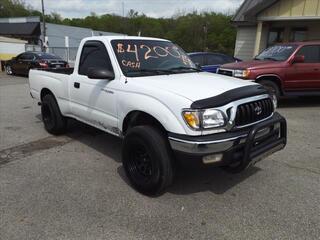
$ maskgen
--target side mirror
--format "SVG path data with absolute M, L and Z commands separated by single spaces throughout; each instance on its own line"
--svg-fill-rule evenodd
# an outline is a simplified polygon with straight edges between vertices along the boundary
M 106 69 L 102 68 L 89 68 L 87 74 L 88 78 L 93 79 L 100 79 L 113 80 L 115 78 L 114 73 Z
M 292 64 L 297 63 L 304 63 L 305 61 L 305 57 L 302 55 L 295 55 L 292 60 Z

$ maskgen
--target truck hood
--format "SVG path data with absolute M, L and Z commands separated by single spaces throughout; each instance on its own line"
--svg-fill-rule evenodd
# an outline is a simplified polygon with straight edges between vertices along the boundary
M 279 63 L 280 64 L 283 62 L 273 61 L 269 61 L 255 60 L 251 60 L 253 61 L 248 61 L 232 63 L 222 65 L 220 68 L 231 69 L 238 69 L 240 70 L 245 69 L 249 69 L 266 68 L 279 67 Z
M 140 89 L 147 88 L 153 88 L 160 89 L 164 91 L 173 93 L 180 96 L 184 97 L 192 101 L 195 101 L 219 95 L 227 91 L 245 86 L 256 85 L 256 83 L 222 75 L 215 74 L 203 72 L 198 73 L 193 73 L 175 74 L 167 75 L 151 76 L 128 79 L 128 82 L 138 84 Z

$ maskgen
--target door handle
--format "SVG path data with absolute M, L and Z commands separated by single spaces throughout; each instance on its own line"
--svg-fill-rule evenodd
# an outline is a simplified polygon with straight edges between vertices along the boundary
M 80 83 L 78 82 L 74 82 L 74 88 L 80 88 Z
M 319 68 L 314 68 L 314 71 L 319 71 Z

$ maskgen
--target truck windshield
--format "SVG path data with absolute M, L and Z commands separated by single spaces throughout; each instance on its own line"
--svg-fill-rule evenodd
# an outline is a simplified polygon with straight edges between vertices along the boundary
M 291 45 L 277 45 L 270 47 L 266 49 L 256 57 L 255 56 L 255 60 L 265 60 L 280 61 L 284 61 L 288 59 L 296 49 L 297 47 L 297 45 L 293 45 L 289 44 Z
M 126 77 L 135 77 L 153 75 L 182 73 L 200 71 L 182 49 L 176 45 L 168 41 L 148 40 L 112 40 L 111 43 L 122 71 Z

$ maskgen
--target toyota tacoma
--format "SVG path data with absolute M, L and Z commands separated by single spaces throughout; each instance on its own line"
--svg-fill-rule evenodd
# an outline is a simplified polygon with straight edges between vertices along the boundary
M 162 192 L 172 183 L 174 176 L 174 166 L 176 156 L 190 157 L 199 163 L 225 167 L 226 171 L 238 173 L 269 155 L 284 148 L 286 144 L 286 121 L 276 110 L 276 103 L 264 87 L 256 83 L 241 80 L 226 76 L 201 72 L 180 47 L 167 40 L 141 37 L 117 36 L 110 37 L 101 36 L 83 39 L 79 47 L 74 68 L 68 68 L 31 70 L 29 76 L 30 94 L 41 106 L 41 111 L 45 129 L 52 134 L 61 134 L 66 131 L 68 118 L 75 119 L 123 139 L 122 148 L 122 161 L 125 172 L 132 186 L 141 193 L 148 195 L 156 195 Z

